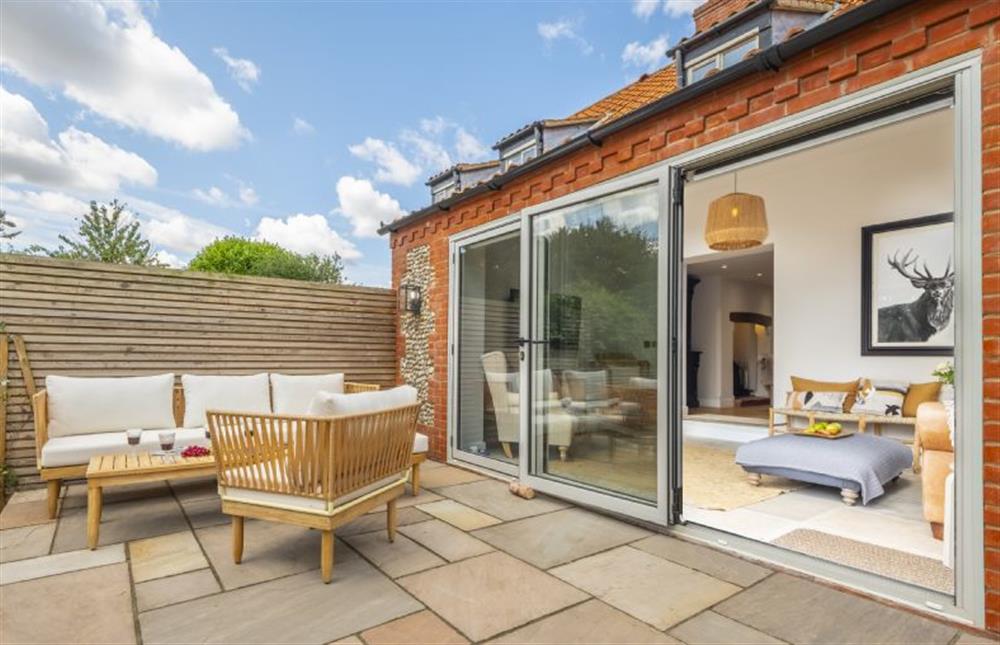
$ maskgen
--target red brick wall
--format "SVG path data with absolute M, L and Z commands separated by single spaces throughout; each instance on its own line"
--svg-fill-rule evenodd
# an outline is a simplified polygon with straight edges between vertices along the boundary
M 422 429 L 430 436 L 431 455 L 441 460 L 446 453 L 447 369 L 448 237 L 458 232 L 733 135 L 972 50 L 982 49 L 984 322 L 984 452 L 987 625 L 1000 632 L 1000 4 L 994 0 L 925 0 L 858 28 L 854 32 L 797 57 L 775 72 L 759 73 L 611 136 L 601 146 L 582 149 L 496 191 L 470 199 L 392 235 L 394 284 L 398 285 L 408 248 L 429 243 L 437 286 L 427 296 L 427 305 L 439 313 L 431 351 L 436 365 L 430 393 L 436 410 L 435 426 Z

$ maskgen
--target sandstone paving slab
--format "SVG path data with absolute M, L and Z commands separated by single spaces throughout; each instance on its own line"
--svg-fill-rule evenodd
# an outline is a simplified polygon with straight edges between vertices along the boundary
M 487 477 L 474 472 L 448 465 L 440 465 L 439 467 L 429 468 L 421 467 L 421 488 L 437 489 L 438 488 L 487 479 Z
M 706 645 L 728 645 L 736 643 L 743 645 L 782 645 L 782 641 L 712 611 L 705 611 L 671 629 L 669 633 L 684 642 L 693 644 Z
M 212 476 L 175 480 L 168 483 L 173 493 L 182 503 L 185 502 L 207 499 L 218 498 L 218 488 L 216 476 Z
M 623 546 L 549 570 L 553 575 L 603 600 L 614 607 L 659 629 L 664 630 L 740 591 L 739 587 L 628 546 Z
M 135 585 L 135 592 L 137 611 L 142 612 L 213 594 L 221 591 L 221 587 L 210 569 L 206 568 L 164 578 L 160 578 L 139 583 Z
M 434 503 L 418 506 L 419 510 L 423 511 L 463 530 L 469 531 L 501 523 L 501 520 L 450 499 L 445 499 Z
M 231 517 L 221 512 L 221 499 L 217 495 L 213 497 L 196 499 L 180 499 L 180 503 L 187 518 L 192 527 L 199 528 L 224 524 L 231 522 Z
M 56 526 L 54 522 L 24 526 L 0 531 L 0 563 L 41 556 L 48 554 Z
M 397 582 L 405 589 L 473 641 L 480 641 L 520 626 L 528 622 L 587 599 L 586 594 L 506 554 L 494 552 L 401 578 Z
M 537 496 L 533 499 L 529 500 L 513 495 L 506 483 L 491 479 L 441 488 L 436 491 L 446 497 L 450 498 L 505 521 L 514 520 L 559 510 L 567 507 L 567 504 L 544 496 Z
M 92 550 L 87 549 L 55 554 L 0 564 L 0 585 L 7 585 L 23 581 L 62 574 L 75 571 L 126 562 L 124 545 L 117 544 Z
M 428 569 L 445 563 L 445 561 L 416 542 L 397 532 L 394 542 L 389 542 L 386 531 L 376 531 L 371 533 L 360 534 L 343 538 L 346 542 L 356 549 L 368 560 L 374 564 L 384 573 L 394 578 Z
M 361 634 L 361 638 L 369 645 L 462 645 L 469 642 L 458 632 L 431 611 L 424 610 L 368 630 Z
M 176 533 L 129 542 L 129 553 L 133 578 L 136 583 L 209 567 L 200 546 L 193 533 L 189 530 Z
M 241 564 L 234 564 L 232 554 L 232 525 L 223 525 L 197 529 L 195 533 L 225 589 L 230 590 L 272 579 L 319 568 L 320 562 L 320 532 L 293 525 L 259 520 L 246 520 L 244 528 L 244 550 Z M 343 545 L 335 545 L 335 558 L 344 550 Z
M 105 545 L 179 532 L 190 528 L 176 500 L 170 495 L 157 495 L 110 504 L 104 504 L 100 528 L 99 545 Z M 63 512 L 58 523 L 52 551 L 60 552 L 86 548 L 86 508 L 77 508 Z
M 787 642 L 802 643 L 825 643 L 838 642 L 887 644 L 892 643 L 949 643 L 958 631 L 924 617 L 787 574 L 778 573 L 718 605 L 714 611 Z
M 577 508 L 571 508 L 548 514 L 507 523 L 473 532 L 474 536 L 498 548 L 541 568 L 546 569 L 649 536 L 650 531 L 610 518 Z
M 338 554 L 331 584 L 323 584 L 318 571 L 310 571 L 142 613 L 139 618 L 143 643 L 327 643 L 423 609 L 419 603 L 350 549 L 343 548 Z
M 680 643 L 677 640 L 626 614 L 598 600 L 589 600 L 498 637 L 490 643 L 554 645 L 567 643 L 612 644 L 628 643 L 639 644 Z
M 960 632 L 959 638 L 955 641 L 953 645 L 996 645 L 997 642 L 997 638 L 992 636 L 962 631 L 964 632 Z
M 636 548 L 737 585 L 747 587 L 763 579 L 773 572 L 769 569 L 701 545 L 662 535 L 656 535 L 631 544 Z
M 103 500 L 105 507 L 114 504 L 158 498 L 171 498 L 172 494 L 167 483 L 160 481 L 109 487 L 103 491 Z M 62 498 L 62 505 L 63 509 L 87 508 L 87 486 L 85 482 L 69 484 L 65 488 L 65 492 Z
M 129 577 L 127 565 L 122 563 L 35 579 L 4 586 L 0 596 L 0 634 L 4 643 L 135 643 L 135 633 Z
M 352 635 L 332 642 L 328 645 L 366 645 L 357 635 Z
M 399 532 L 414 540 L 436 554 L 452 562 L 494 551 L 492 546 L 438 519 L 433 519 L 428 521 L 408 525 L 400 528 Z
M 400 509 L 443 499 L 440 495 L 423 488 L 422 487 L 420 492 L 416 497 L 407 492 L 397 499 L 397 508 Z M 384 512 L 384 505 L 373 509 L 368 513 L 373 513 Z
M 46 500 L 35 500 L 14 504 L 7 504 L 0 513 L 0 530 L 9 529 L 41 524 L 54 523 L 54 520 L 49 519 Z
M 47 491 L 45 487 L 26 490 L 15 491 L 7 501 L 8 504 L 13 504 L 43 500 L 47 500 Z
M 387 516 L 385 510 L 379 512 L 366 514 L 336 529 L 335 533 L 342 537 L 381 530 L 385 532 L 387 524 Z M 397 528 L 406 525 L 431 519 L 431 517 L 415 507 L 398 508 L 397 515 Z

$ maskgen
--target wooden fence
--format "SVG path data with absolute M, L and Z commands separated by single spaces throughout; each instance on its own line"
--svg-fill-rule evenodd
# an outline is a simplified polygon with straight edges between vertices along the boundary
M 279 279 L 242 277 L 0 254 L 0 319 L 9 335 L 23 338 L 36 388 L 44 387 L 44 377 L 50 374 L 89 376 L 137 375 L 169 372 L 249 374 L 270 371 L 289 373 L 345 372 L 347 379 L 389 385 L 395 380 L 395 296 L 387 289 L 328 285 Z M 36 483 L 32 412 L 14 345 L 10 342 L 8 399 L 6 411 L 6 461 L 16 472 L 22 485 Z

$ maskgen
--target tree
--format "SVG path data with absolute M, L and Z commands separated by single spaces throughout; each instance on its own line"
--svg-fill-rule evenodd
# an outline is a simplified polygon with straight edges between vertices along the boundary
M 3 241 L 7 241 L 9 245 L 11 240 L 21 234 L 21 231 L 17 230 L 14 222 L 7 217 L 6 211 L 0 209 L 0 251 L 2 251 L 2 247 Z
M 131 219 L 125 210 L 128 205 L 115 199 L 106 205 L 91 201 L 90 212 L 85 215 L 78 228 L 78 240 L 71 239 L 65 235 L 59 235 L 59 240 L 65 244 L 54 250 L 49 250 L 42 247 L 32 247 L 31 252 L 39 252 L 54 258 L 90 260 L 99 262 L 145 266 L 161 266 L 152 250 L 150 242 L 141 234 L 139 222 Z
M 230 236 L 215 241 L 200 250 L 188 265 L 188 270 L 243 275 L 276 277 L 317 282 L 338 283 L 342 281 L 343 265 L 339 255 L 297 254 L 273 243 Z

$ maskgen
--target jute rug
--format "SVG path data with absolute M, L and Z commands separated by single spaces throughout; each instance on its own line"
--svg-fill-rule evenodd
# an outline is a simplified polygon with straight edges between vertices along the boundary
M 683 491 L 685 503 L 709 510 L 731 510 L 757 503 L 805 486 L 801 483 L 777 477 L 763 476 L 761 486 L 753 486 L 748 483 L 745 471 L 735 463 L 735 450 L 701 444 L 689 440 L 683 443 Z
M 773 544 L 809 555 L 912 584 L 949 594 L 954 593 L 954 572 L 943 565 L 940 561 L 881 546 L 874 545 L 810 529 L 796 529 L 775 540 Z

